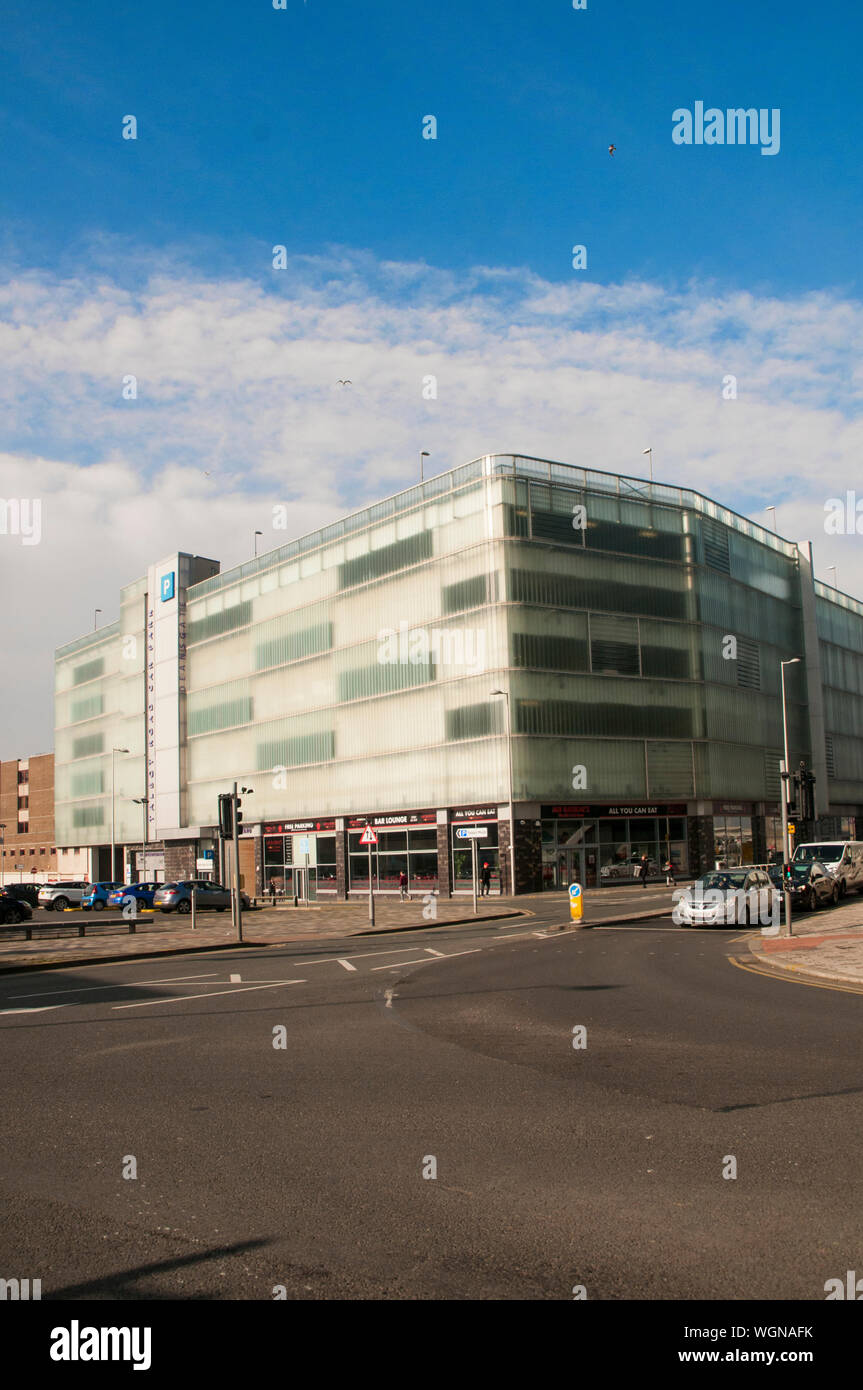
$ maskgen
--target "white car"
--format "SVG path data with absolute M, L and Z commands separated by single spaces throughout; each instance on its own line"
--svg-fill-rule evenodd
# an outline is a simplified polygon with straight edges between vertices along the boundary
M 89 891 L 92 885 L 78 881 L 44 885 L 38 892 L 38 906 L 47 910 L 55 910 L 62 911 L 69 906 L 80 906 L 84 892 Z
M 720 926 L 742 924 L 774 924 L 779 896 L 765 870 L 743 868 L 713 871 L 702 876 L 689 888 L 675 890 L 673 895 L 674 907 L 672 915 L 676 924 L 682 926 Z

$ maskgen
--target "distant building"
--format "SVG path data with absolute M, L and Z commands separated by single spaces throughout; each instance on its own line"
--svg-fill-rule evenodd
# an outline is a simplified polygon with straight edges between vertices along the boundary
M 495 454 L 454 469 L 220 574 L 218 562 L 176 552 L 120 593 L 120 620 L 56 652 L 56 821 L 59 846 L 89 846 L 92 877 L 109 877 L 112 817 L 124 871 L 150 878 L 220 874 L 216 800 L 235 782 L 255 790 L 244 796 L 240 868 L 248 892 L 267 886 L 324 899 L 368 892 L 368 853 L 359 840 L 367 822 L 378 832 L 371 867 L 377 889 L 395 893 L 404 869 L 412 892 L 469 892 L 470 824 L 484 830 L 478 857 L 492 866 L 492 890 L 512 891 L 511 857 L 518 892 L 626 880 L 642 855 L 686 874 L 724 862 L 765 862 L 779 839 L 781 727 L 780 662 L 801 658 L 786 670 L 790 764 L 805 760 L 816 775 L 817 824 L 804 829 L 826 837 L 863 834 L 863 604 L 813 579 L 811 546 L 790 542 L 691 490 L 530 458 Z
M 0 762 L 0 883 L 41 882 L 58 876 L 58 858 L 54 835 L 54 754 L 46 754 L 27 758 Z

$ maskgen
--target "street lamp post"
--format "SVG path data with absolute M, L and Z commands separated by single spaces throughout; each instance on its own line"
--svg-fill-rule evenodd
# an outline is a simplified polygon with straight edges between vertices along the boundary
M 507 720 L 506 725 L 508 769 L 508 791 L 510 806 L 510 864 L 511 892 L 514 897 L 516 890 L 515 865 L 515 847 L 514 843 L 515 833 L 514 799 L 513 786 L 512 749 L 511 735 L 512 731 L 510 700 L 509 692 L 502 689 L 495 689 L 490 693 L 494 696 L 503 696 L 506 701 Z
M 5 838 L 4 834 L 6 827 L 6 823 L 0 823 L 0 888 L 2 888 L 3 882 L 3 874 L 4 870 L 3 859 L 5 856 Z
M 96 631 L 98 626 L 97 621 L 98 617 L 103 611 L 97 607 L 94 611 L 94 631 Z
M 139 798 L 130 798 L 134 804 L 140 804 L 142 808 L 142 859 L 140 872 L 138 882 L 145 882 L 146 874 L 146 853 L 147 831 L 147 812 L 148 798 L 146 796 Z
M 765 508 L 766 512 L 773 512 L 773 524 L 772 529 L 775 534 L 776 532 L 776 510 L 775 506 L 770 505 Z
M 115 758 L 117 753 L 128 754 L 130 750 L 126 748 L 112 748 L 111 806 L 111 854 L 109 879 L 113 883 L 115 876 Z
M 420 482 L 424 482 L 424 465 L 423 461 L 430 456 L 428 451 L 421 451 L 419 456 L 420 462 Z
M 781 679 L 784 759 L 781 766 L 781 803 L 783 850 L 783 885 L 784 909 L 786 933 L 791 937 L 792 931 L 791 898 L 787 887 L 785 866 L 790 864 L 791 858 L 790 836 L 788 828 L 788 786 L 790 782 L 789 752 L 785 684 L 785 666 L 800 663 L 801 658 L 797 657 L 781 662 Z
M 649 455 L 649 471 L 650 481 L 653 481 L 652 449 L 651 446 L 642 451 L 642 455 Z
M 254 557 L 257 558 L 257 538 L 263 535 L 263 532 L 257 529 L 254 533 Z

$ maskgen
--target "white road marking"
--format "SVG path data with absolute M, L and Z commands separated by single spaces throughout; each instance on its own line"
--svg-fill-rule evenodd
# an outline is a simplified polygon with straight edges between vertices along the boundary
M 444 954 L 432 948 L 423 948 L 427 953 L 435 957 L 440 957 L 444 955 Z
M 350 961 L 344 958 L 337 958 L 338 962 L 345 970 L 356 973 L 357 969 Z
M 91 992 L 114 988 L 132 988 L 137 986 L 158 983 L 186 982 L 198 979 L 214 979 L 216 972 L 211 972 L 206 975 L 196 975 L 185 977 L 163 977 L 153 980 L 136 981 L 129 983 L 122 982 L 77 988 L 48 990 L 32 993 L 8 996 L 11 999 L 27 998 L 70 993 Z
M 432 961 L 420 959 L 418 960 L 397 962 L 395 963 L 391 963 L 385 966 L 372 968 L 372 973 L 384 969 L 400 968 L 401 966 L 425 964 L 426 963 L 433 963 Z
M 32 1014 L 70 1006 L 69 1004 L 61 1004 L 52 1006 L 40 1006 L 24 1008 L 4 1010 L 0 1010 L 0 1016 L 15 1014 Z
M 229 983 L 241 983 L 241 976 L 238 974 L 231 974 L 229 979 Z
M 112 1006 L 112 1010 L 121 1010 L 148 1006 L 165 1003 L 184 1002 L 230 994 L 230 995 L 257 990 L 273 988 L 296 983 L 305 983 L 305 980 L 289 980 L 253 986 L 245 986 L 240 989 L 214 992 L 200 996 L 170 996 L 159 999 L 135 1002 L 137 1003 Z

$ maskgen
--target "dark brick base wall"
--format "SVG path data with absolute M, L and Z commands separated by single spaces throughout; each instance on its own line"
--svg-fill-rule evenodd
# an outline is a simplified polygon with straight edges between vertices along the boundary
M 688 820 L 688 841 L 690 872 L 694 879 L 714 867 L 714 820 L 712 816 L 706 817 L 691 816 Z
M 439 896 L 448 899 L 452 897 L 451 884 L 450 825 L 445 824 L 437 824 L 438 879 Z
M 196 875 L 195 861 L 196 857 L 196 842 L 168 842 L 165 846 L 165 882 L 172 882 L 193 879 Z
M 532 893 L 542 891 L 542 862 L 541 827 L 532 820 L 516 820 L 516 893 Z

